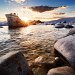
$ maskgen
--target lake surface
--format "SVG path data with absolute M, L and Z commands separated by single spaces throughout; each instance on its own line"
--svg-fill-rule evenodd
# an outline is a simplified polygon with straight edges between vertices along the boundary
M 64 36 L 68 33 L 70 29 L 64 29 L 66 28 L 58 29 L 54 28 L 54 26 L 48 25 L 30 25 L 32 26 L 25 27 L 14 29 L 8 29 L 8 26 L 4 26 L 3 28 L 0 28 L 0 52 L 4 52 L 3 51 L 7 52 L 15 50 L 33 50 L 37 49 L 42 50 L 40 49 L 44 50 L 47 49 L 45 50 L 50 50 L 52 46 L 53 49 L 53 45 L 55 41 Z

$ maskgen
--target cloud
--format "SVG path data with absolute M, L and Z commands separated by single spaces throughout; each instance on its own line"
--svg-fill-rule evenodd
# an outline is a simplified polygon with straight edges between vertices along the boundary
M 60 12 L 58 13 L 53 13 L 56 15 L 64 15 L 66 13 Z
M 13 2 L 22 3 L 26 1 L 27 0 L 11 0 L 11 2 Z
M 42 12 L 54 10 L 55 9 L 59 7 L 55 7 L 43 6 L 35 6 L 33 7 L 29 7 L 29 9 L 32 9 L 34 11 L 42 13 Z
M 14 0 L 18 3 L 25 2 L 27 0 Z
M 66 12 L 57 12 L 53 13 L 53 18 L 60 18 L 65 17 Z

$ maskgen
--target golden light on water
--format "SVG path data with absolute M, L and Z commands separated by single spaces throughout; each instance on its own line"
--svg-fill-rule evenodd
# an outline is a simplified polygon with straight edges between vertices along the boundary
M 25 22 L 29 22 L 29 19 L 26 17 L 20 17 L 22 21 L 23 20 Z

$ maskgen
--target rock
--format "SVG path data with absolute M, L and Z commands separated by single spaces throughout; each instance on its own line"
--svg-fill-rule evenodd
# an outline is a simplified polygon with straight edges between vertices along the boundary
M 35 59 L 36 64 L 37 63 L 42 62 L 43 58 L 43 56 L 39 56 L 39 57 Z
M 66 65 L 71 65 L 74 69 L 75 67 L 75 35 L 72 36 L 73 35 L 68 36 L 64 38 L 60 39 L 55 43 L 54 47 L 56 50 L 55 49 L 56 53 L 59 53 L 57 55 L 60 57 L 62 57 L 64 61 L 68 62 L 67 63 Z
M 0 75 L 30 75 L 30 71 L 26 60 L 22 53 L 21 52 L 13 51 L 11 52 L 10 52 L 5 55 L 1 57 L 0 58 Z
M 55 24 L 55 28 L 63 28 L 65 26 L 62 24 Z
M 75 34 L 75 28 L 72 28 L 67 35 L 67 36 Z
M 75 28 L 71 25 L 65 25 L 65 28 Z
M 47 75 L 48 70 L 54 67 L 54 64 L 52 63 L 44 63 L 40 62 L 42 63 L 34 63 L 29 67 L 32 67 L 33 74 L 36 75 Z
M 51 68 L 48 66 L 53 66 L 51 65 L 55 63 L 55 61 L 54 57 L 50 57 L 50 58 L 47 56 L 45 55 L 47 54 L 40 56 L 35 59 L 32 65 L 33 66 L 42 67 L 46 67 L 44 68 L 48 67 Z
M 75 75 L 75 72 L 71 67 L 67 66 L 63 66 L 63 67 L 54 68 L 50 70 L 49 70 L 47 75 Z
M 31 68 L 34 74 L 35 75 L 47 75 L 48 70 L 55 67 L 56 63 L 55 65 L 55 57 L 48 57 L 44 54 L 45 55 L 38 56 L 34 61 L 31 65 L 30 63 L 30 68 Z
M 45 68 L 36 67 L 38 68 L 34 68 L 32 69 L 33 71 L 33 75 L 47 75 L 47 71 L 48 72 Z

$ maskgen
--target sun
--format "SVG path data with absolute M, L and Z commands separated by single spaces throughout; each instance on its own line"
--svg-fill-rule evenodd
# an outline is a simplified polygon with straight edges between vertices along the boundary
M 22 20 L 26 22 L 30 21 L 29 20 L 27 17 L 21 17 L 21 21 Z

